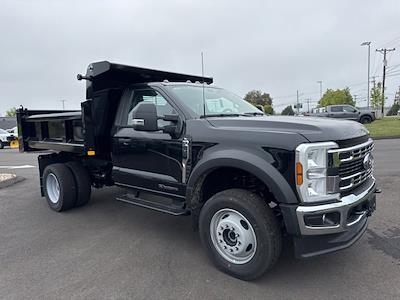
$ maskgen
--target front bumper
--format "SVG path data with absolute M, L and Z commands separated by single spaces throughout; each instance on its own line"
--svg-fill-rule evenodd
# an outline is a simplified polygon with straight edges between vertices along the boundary
M 342 197 L 340 202 L 308 206 L 303 205 L 282 207 L 282 211 L 287 230 L 289 234 L 293 235 L 296 257 L 304 258 L 336 251 L 350 246 L 360 238 L 367 227 L 368 218 L 375 209 L 376 195 L 375 196 L 376 187 L 375 180 L 372 176 L 365 183 L 353 190 L 351 194 Z M 334 221 L 325 222 L 325 218 L 329 216 L 334 216 Z M 320 219 L 323 220 L 320 224 L 311 223 L 310 220 Z
M 298 206 L 296 210 L 297 219 L 299 224 L 300 232 L 303 235 L 316 235 L 337 233 L 345 231 L 360 222 L 373 212 L 374 209 L 375 197 L 374 193 L 376 188 L 375 184 L 375 180 L 372 176 L 369 181 L 367 180 L 360 189 L 356 189 L 352 194 L 342 197 L 340 202 L 311 206 Z M 333 214 L 334 212 L 340 216 L 339 223 L 329 226 L 309 226 L 306 222 L 307 217 L 313 216 Z M 359 210 L 352 214 L 353 209 L 364 203 L 365 210 L 362 205 Z M 371 205 L 367 205 L 371 202 Z

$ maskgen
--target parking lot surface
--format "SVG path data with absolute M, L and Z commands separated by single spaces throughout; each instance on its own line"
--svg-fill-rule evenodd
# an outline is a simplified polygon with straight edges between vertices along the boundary
M 306 260 L 297 260 L 293 258 L 291 246 L 286 243 L 280 259 L 274 269 L 255 282 L 244 282 L 219 272 L 208 260 L 202 249 L 197 233 L 192 230 L 190 217 L 174 217 L 116 201 L 114 197 L 119 191 L 118 187 L 93 191 L 91 201 L 87 206 L 62 213 L 52 212 L 40 195 L 36 154 L 22 153 L 9 149 L 0 150 L 0 173 L 13 172 L 26 178 L 21 182 L 0 190 L 0 299 L 79 299 L 83 298 L 96 299 L 110 298 L 123 299 L 320 299 L 400 299 L 400 140 L 377 140 L 374 152 L 375 162 L 375 176 L 383 192 L 377 196 L 377 210 L 371 218 L 367 232 L 355 245 L 343 251 Z

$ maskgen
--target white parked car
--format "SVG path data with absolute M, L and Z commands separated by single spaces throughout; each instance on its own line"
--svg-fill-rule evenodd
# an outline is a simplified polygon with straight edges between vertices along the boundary
M 6 130 L 0 129 L 0 149 L 3 149 L 5 145 L 6 146 L 9 146 L 11 141 L 17 138 L 17 136 L 15 134 L 7 132 Z
M 17 137 L 18 135 L 18 127 L 16 126 L 14 127 L 6 130 L 6 131 L 13 134 L 13 135 Z

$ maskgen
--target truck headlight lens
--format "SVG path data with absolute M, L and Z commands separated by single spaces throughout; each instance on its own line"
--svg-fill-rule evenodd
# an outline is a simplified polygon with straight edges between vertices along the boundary
M 299 145 L 296 149 L 296 179 L 297 189 L 303 202 L 316 202 L 334 199 L 339 197 L 338 193 L 333 194 L 327 190 L 327 175 L 328 155 L 327 150 L 339 147 L 335 142 L 322 142 L 320 143 L 308 143 Z

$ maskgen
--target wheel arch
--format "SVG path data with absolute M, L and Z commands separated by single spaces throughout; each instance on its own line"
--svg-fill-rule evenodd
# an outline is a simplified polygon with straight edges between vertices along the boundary
M 270 163 L 266 159 L 255 154 L 244 151 L 228 150 L 230 151 L 218 151 L 218 152 L 203 158 L 196 166 L 189 177 L 187 188 L 186 198 L 190 209 L 196 209 L 199 204 L 196 198 L 201 190 L 203 184 L 207 177 L 213 172 L 221 168 L 233 168 L 241 170 L 253 175 L 268 187 L 270 191 L 278 202 L 290 204 L 298 203 L 298 200 L 290 185 L 278 170 Z

